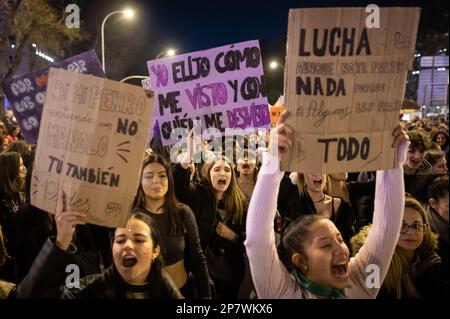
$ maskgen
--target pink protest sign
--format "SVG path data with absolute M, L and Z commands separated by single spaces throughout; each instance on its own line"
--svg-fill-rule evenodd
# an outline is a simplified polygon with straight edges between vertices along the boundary
M 168 145 L 176 143 L 179 137 L 175 132 L 177 128 L 191 129 L 194 125 L 194 121 L 200 121 L 202 130 L 214 128 L 224 134 L 226 128 L 238 129 L 257 128 L 270 128 L 270 117 L 266 95 L 260 48 L 258 40 L 254 40 L 186 54 L 173 57 L 149 61 L 148 67 L 152 85 L 156 92 L 155 101 L 155 116 L 158 120 L 163 144 Z

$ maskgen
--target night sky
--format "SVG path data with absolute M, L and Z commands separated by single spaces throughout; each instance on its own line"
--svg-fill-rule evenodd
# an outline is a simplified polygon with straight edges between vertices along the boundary
M 82 29 L 88 37 L 79 48 L 80 51 L 95 48 L 101 59 L 100 34 L 101 21 L 109 12 L 130 7 L 138 12 L 132 21 L 124 20 L 119 14 L 109 18 L 105 27 L 105 47 L 108 77 L 115 80 L 131 75 L 148 75 L 146 63 L 168 48 L 176 48 L 180 54 L 207 49 L 248 40 L 259 39 L 268 89 L 281 92 L 283 75 L 281 69 L 271 70 L 267 67 L 271 59 L 276 59 L 282 63 L 285 53 L 288 11 L 291 8 L 313 7 L 364 6 L 374 3 L 380 6 L 416 6 L 423 7 L 419 29 L 424 26 L 448 32 L 448 22 L 443 25 L 443 20 L 448 20 L 448 1 L 308 1 L 272 0 L 268 1 L 258 0 L 228 0 L 224 1 L 202 0 L 153 0 L 149 1 L 99 0 L 94 1 L 82 0 L 78 2 L 81 8 Z

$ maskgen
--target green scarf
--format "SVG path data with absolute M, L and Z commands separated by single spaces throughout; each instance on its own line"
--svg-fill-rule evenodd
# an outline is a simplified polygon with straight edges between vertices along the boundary
M 311 293 L 317 296 L 333 298 L 338 299 L 342 299 L 346 298 L 345 293 L 344 295 L 343 289 L 331 288 L 324 287 L 307 279 L 301 272 L 296 269 L 294 269 L 291 273 L 295 279 L 298 284 L 303 288 L 307 290 Z

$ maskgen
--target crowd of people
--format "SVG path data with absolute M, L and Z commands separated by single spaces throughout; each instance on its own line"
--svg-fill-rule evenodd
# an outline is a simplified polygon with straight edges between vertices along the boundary
M 393 169 L 375 172 L 321 174 L 317 173 L 280 172 L 279 155 L 290 150 L 293 142 L 293 128 L 285 122 L 290 113 L 284 112 L 270 134 L 243 136 L 231 143 L 233 150 L 226 149 L 230 144 L 222 141 L 223 148 L 211 150 L 207 142 L 201 143 L 200 149 L 211 161 L 199 163 L 193 161 L 199 149 L 194 146 L 192 130 L 187 139 L 188 150 L 179 154 L 177 163 L 172 162 L 168 151 L 154 137 L 144 154 L 140 174 L 140 181 L 126 227 L 114 229 L 86 223 L 86 215 L 67 206 L 64 191 L 59 191 L 56 213 L 51 214 L 31 205 L 30 187 L 35 147 L 24 142 L 12 112 L 8 110 L 0 123 L 0 298 L 171 298 L 175 299 L 302 298 L 360 298 L 405 299 L 449 298 L 449 267 L 448 158 L 449 146 L 448 121 L 445 117 L 402 120 L 393 132 L 392 145 L 397 151 L 398 165 Z M 68 280 L 67 265 L 77 265 L 80 279 Z M 368 266 L 375 266 L 378 276 L 374 284 L 368 285 Z

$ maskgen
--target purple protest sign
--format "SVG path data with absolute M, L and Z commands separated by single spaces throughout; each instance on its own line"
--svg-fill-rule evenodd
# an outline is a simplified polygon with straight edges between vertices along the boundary
M 260 48 L 258 40 L 253 40 L 203 51 L 199 51 L 168 58 L 148 61 L 148 68 L 153 87 L 156 91 L 155 106 L 155 115 L 159 124 L 163 145 L 170 145 L 176 143 L 177 139 L 170 139 L 171 132 L 177 128 L 192 128 L 195 120 L 201 120 L 201 129 L 215 128 L 224 133 L 225 128 L 270 128 L 270 117 L 266 95 Z
M 94 50 L 92 50 L 69 58 L 42 69 L 26 74 L 14 77 L 11 81 L 2 84 L 5 94 L 11 105 L 14 114 L 22 131 L 23 136 L 28 143 L 33 144 L 37 142 L 47 86 L 49 68 L 54 67 L 78 73 L 89 74 L 101 77 L 105 77 L 102 67 Z

